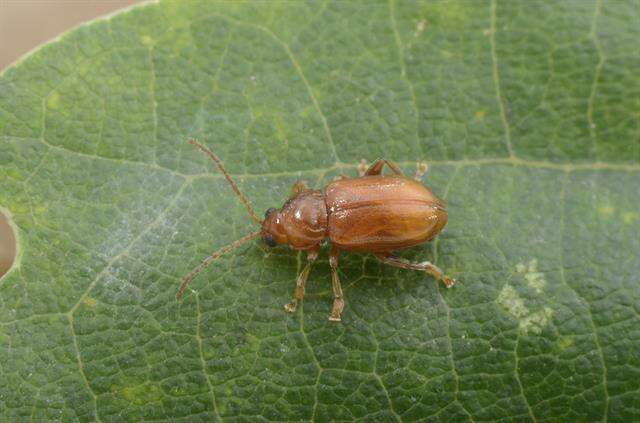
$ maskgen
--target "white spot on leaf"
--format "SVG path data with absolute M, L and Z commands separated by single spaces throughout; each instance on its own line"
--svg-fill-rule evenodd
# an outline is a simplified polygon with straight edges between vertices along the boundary
M 532 312 L 526 305 L 524 301 L 510 284 L 506 284 L 499 294 L 497 299 L 498 303 L 504 307 L 508 313 L 518 320 L 519 324 L 519 330 L 526 334 L 531 333 L 540 334 L 542 330 L 548 323 L 553 314 L 553 310 L 547 306 Z
M 537 293 L 542 293 L 543 290 L 546 284 L 546 281 L 543 273 L 538 271 L 538 264 L 537 259 L 531 259 L 528 264 L 518 263 L 516 266 L 516 271 L 519 273 L 524 273 L 524 277 L 530 287 L 536 290 Z
M 535 334 L 540 334 L 543 328 L 547 325 L 549 320 L 553 316 L 553 311 L 550 307 L 545 307 L 527 316 L 520 321 L 520 329 L 527 333 L 531 332 Z
M 504 307 L 505 307 L 510 314 L 519 319 L 529 314 L 529 310 L 524 304 L 523 300 L 519 296 L 515 289 L 510 285 L 506 284 L 503 288 L 498 297 L 498 302 Z

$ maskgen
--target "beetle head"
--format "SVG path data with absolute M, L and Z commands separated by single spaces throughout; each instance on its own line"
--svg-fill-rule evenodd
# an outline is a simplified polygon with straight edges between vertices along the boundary
M 265 243 L 270 247 L 275 247 L 279 245 L 287 243 L 287 236 L 284 230 L 281 211 L 275 208 L 269 208 L 265 214 L 265 218 L 262 223 L 262 237 Z

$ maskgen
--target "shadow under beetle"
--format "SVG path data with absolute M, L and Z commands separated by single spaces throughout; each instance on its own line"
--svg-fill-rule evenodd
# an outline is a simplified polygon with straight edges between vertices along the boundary
M 341 251 L 370 252 L 384 263 L 400 268 L 426 271 L 449 288 L 457 281 L 445 275 L 437 266 L 427 261 L 416 263 L 394 256 L 393 252 L 405 249 L 431 240 L 444 228 L 448 219 L 445 203 L 419 181 L 426 170 L 426 164 L 419 164 L 414 179 L 407 178 L 397 166 L 384 159 L 377 159 L 367 168 L 363 160 L 359 167 L 359 178 L 350 178 L 343 176 L 327 185 L 323 190 L 312 190 L 301 181 L 294 184 L 290 197 L 280 209 L 270 208 L 266 211 L 264 221 L 258 218 L 250 202 L 240 191 L 218 157 L 208 148 L 194 139 L 188 141 L 211 158 L 220 170 L 235 193 L 244 204 L 254 222 L 261 226 L 260 230 L 250 233 L 215 252 L 204 260 L 183 279 L 175 298 L 180 299 L 189 283 L 215 259 L 254 238 L 261 237 L 268 246 L 289 245 L 291 249 L 307 251 L 307 263 L 298 277 L 292 301 L 284 306 L 286 312 L 295 312 L 298 302 L 304 298 L 305 284 L 312 265 L 317 258 L 320 247 L 327 240 L 331 241 L 330 262 L 334 300 L 329 320 L 340 321 L 344 305 L 344 298 L 338 274 L 338 259 Z M 381 175 L 385 164 L 391 169 L 393 175 Z

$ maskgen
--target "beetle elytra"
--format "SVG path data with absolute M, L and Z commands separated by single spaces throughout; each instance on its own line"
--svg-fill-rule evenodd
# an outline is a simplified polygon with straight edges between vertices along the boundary
M 386 264 L 400 268 L 424 271 L 430 274 L 449 288 L 457 281 L 445 275 L 436 265 L 427 261 L 416 263 L 397 257 L 393 253 L 431 240 L 444 228 L 448 219 L 445 203 L 420 182 L 420 178 L 426 170 L 426 165 L 420 164 L 414 178 L 407 178 L 398 167 L 384 159 L 377 159 L 367 168 L 364 162 L 360 164 L 358 178 L 343 177 L 329 184 L 322 190 L 309 189 L 302 181 L 294 184 L 291 195 L 280 209 L 272 208 L 268 209 L 263 220 L 259 219 L 250 202 L 240 191 L 218 157 L 208 148 L 194 139 L 188 141 L 211 158 L 220 170 L 235 193 L 244 204 L 251 218 L 261 228 L 221 248 L 205 259 L 184 278 L 176 295 L 177 300 L 181 298 L 187 286 L 200 272 L 220 256 L 255 238 L 261 237 L 268 246 L 288 245 L 292 249 L 307 252 L 307 263 L 298 277 L 292 300 L 284 306 L 286 311 L 293 312 L 304 296 L 306 282 L 312 266 L 317 258 L 321 245 L 328 240 L 331 244 L 329 260 L 331 270 L 334 301 L 329 320 L 340 321 L 344 305 L 344 298 L 338 274 L 338 259 L 341 251 L 370 252 Z M 391 169 L 393 175 L 382 175 L 385 164 Z

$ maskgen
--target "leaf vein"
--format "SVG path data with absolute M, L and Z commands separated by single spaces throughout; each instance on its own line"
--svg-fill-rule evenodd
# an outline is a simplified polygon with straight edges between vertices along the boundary
M 459 384 L 460 378 L 456 368 L 454 356 L 453 346 L 451 332 L 451 309 L 441 293 L 439 284 L 437 281 L 436 291 L 441 302 L 445 308 L 446 314 L 446 322 L 447 330 L 446 335 L 449 352 L 449 362 L 454 379 L 454 402 L 458 403 L 466 414 L 467 414 L 472 422 L 473 418 L 471 414 L 464 406 L 459 399 L 459 395 L 460 389 Z M 448 183 L 443 194 L 443 200 L 446 200 L 447 196 L 455 178 L 458 174 L 461 167 L 457 166 Z M 434 258 L 434 264 L 437 264 L 437 248 L 439 237 L 433 242 Z
M 153 57 L 153 45 L 148 48 L 149 63 L 150 67 L 150 87 L 149 87 L 151 96 L 152 116 L 154 125 L 153 138 L 154 142 L 153 155 L 153 164 L 157 165 L 158 136 L 158 120 L 156 92 L 156 78 L 157 80 L 155 64 Z
M 610 396 L 608 392 L 607 379 L 607 373 L 608 373 L 603 351 L 593 316 L 590 303 L 572 286 L 568 283 L 564 273 L 564 252 L 566 205 L 566 187 L 568 183 L 568 173 L 563 180 L 560 196 L 561 211 L 560 212 L 560 225 L 559 229 L 560 245 L 559 259 L 560 261 L 560 275 L 562 283 L 569 287 L 584 305 L 589 319 L 590 328 L 594 335 L 594 340 L 598 351 L 599 359 L 602 365 L 602 381 L 605 398 L 603 413 L 603 421 L 607 423 L 610 400 Z
M 94 410 L 94 414 L 96 421 L 100 422 L 101 421 L 99 416 L 97 404 L 97 395 L 93 390 L 86 376 L 84 369 L 84 365 L 82 361 L 79 347 L 75 330 L 73 323 L 73 315 L 68 312 L 67 316 L 73 340 L 74 348 L 79 371 L 85 385 L 88 391 L 91 396 Z
M 420 117 L 415 90 L 413 83 L 409 78 L 407 74 L 405 57 L 404 52 L 404 47 L 398 29 L 397 20 L 395 14 L 395 0 L 388 0 L 390 18 L 393 29 L 395 42 L 398 52 L 398 56 L 401 73 L 402 78 L 407 82 L 412 102 L 412 108 L 415 119 L 415 138 L 416 146 L 420 151 L 423 156 L 424 152 L 420 143 L 419 130 L 419 119 Z
M 322 122 L 325 135 L 332 153 L 336 162 L 339 162 L 339 158 L 328 122 L 327 118 L 323 112 L 311 86 L 306 77 L 303 70 L 292 51 L 287 43 L 282 40 L 272 31 L 268 28 L 264 26 L 236 19 L 223 14 L 213 13 L 206 16 L 210 17 L 215 16 L 226 20 L 236 25 L 249 27 L 257 29 L 263 32 L 279 44 L 287 55 L 294 68 L 304 85 L 307 91 L 311 101 Z
M 596 127 L 593 116 L 595 99 L 597 88 L 597 83 L 600 78 L 605 59 L 597 32 L 597 20 L 602 8 L 602 0 L 596 0 L 594 10 L 593 18 L 591 23 L 591 27 L 589 35 L 595 47 L 598 57 L 598 61 L 595 67 L 594 75 L 588 100 L 587 117 L 589 128 L 590 137 L 592 142 L 592 147 L 593 157 L 597 159 L 597 140 Z
M 510 158 L 514 158 L 515 156 L 512 145 L 510 129 L 505 109 L 505 102 L 501 92 L 496 45 L 495 34 L 497 30 L 496 25 L 497 17 L 496 19 L 497 0 L 491 0 L 491 13 L 490 36 L 492 67 L 492 72 L 496 98 L 499 107 L 501 120 L 505 135 L 505 140 L 508 153 Z
M 206 363 L 204 358 L 203 347 L 203 343 L 201 333 L 201 321 L 202 315 L 200 305 L 199 294 L 196 293 L 195 297 L 196 303 L 197 316 L 196 331 L 196 338 L 198 346 L 200 362 L 202 367 L 202 371 L 206 380 L 212 403 L 212 410 L 219 421 L 221 418 L 216 402 L 215 392 L 208 374 L 206 370 Z
M 156 225 L 175 204 L 186 187 L 190 185 L 189 181 L 186 181 L 178 190 L 173 198 L 161 213 L 160 212 L 154 220 L 145 228 L 123 249 L 116 255 L 110 259 L 103 269 L 103 270 L 99 272 L 89 285 L 73 307 L 72 306 L 68 313 L 72 316 L 83 301 L 99 281 L 117 261 L 128 253 L 131 247 Z

